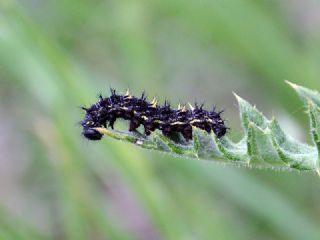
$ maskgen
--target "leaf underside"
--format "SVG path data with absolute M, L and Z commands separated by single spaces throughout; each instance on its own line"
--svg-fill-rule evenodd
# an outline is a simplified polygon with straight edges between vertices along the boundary
M 126 133 L 104 128 L 96 128 L 102 133 L 116 139 L 132 143 L 143 148 L 165 152 L 183 157 L 218 161 L 220 162 L 231 163 L 242 166 L 286 170 L 313 171 L 319 174 L 320 170 L 319 165 L 320 135 L 320 94 L 316 92 L 289 82 L 287 82 L 298 94 L 305 104 L 310 121 L 311 133 L 314 145 L 308 145 L 294 139 L 283 131 L 275 118 L 269 120 L 253 106 L 243 99 L 236 95 L 239 106 L 241 120 L 244 132 L 244 138 L 237 143 L 232 142 L 227 136 L 219 139 L 213 134 L 209 134 L 197 128 L 193 127 L 193 141 L 186 142 L 181 138 L 177 140 L 173 140 L 166 137 L 157 131 L 153 132 L 150 136 L 146 136 L 137 132 L 132 132 Z

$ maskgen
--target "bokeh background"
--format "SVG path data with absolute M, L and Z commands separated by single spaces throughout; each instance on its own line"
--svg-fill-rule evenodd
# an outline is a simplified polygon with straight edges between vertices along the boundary
M 310 143 L 307 120 L 303 106 L 293 91 L 284 82 L 284 78 L 313 89 L 320 89 L 320 3 L 316 0 L 259 0 L 158 0 L 154 1 L 138 0 L 46 0 L 0 0 L 0 239 L 7 239 L 215 239 L 288 239 L 293 240 L 320 239 L 320 180 L 315 174 L 238 168 L 214 163 L 180 158 L 140 149 L 129 144 L 105 138 L 100 142 L 91 143 L 81 137 L 79 123 L 84 113 L 77 107 L 94 103 L 98 93 L 109 95 L 109 86 L 124 92 L 129 87 L 134 95 L 145 89 L 150 97 L 156 96 L 163 102 L 167 97 L 173 105 L 179 102 L 205 101 L 208 108 L 214 104 L 223 109 L 233 139 L 239 139 L 242 135 L 237 106 L 232 90 L 254 104 L 269 117 L 276 116 L 283 127 L 294 137 Z

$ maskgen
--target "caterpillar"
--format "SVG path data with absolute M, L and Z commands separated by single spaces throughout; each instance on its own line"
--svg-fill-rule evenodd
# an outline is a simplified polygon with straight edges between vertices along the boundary
M 212 111 L 203 110 L 203 103 L 199 106 L 196 102 L 194 108 L 190 103 L 188 108 L 179 104 L 177 109 L 172 109 L 169 103 L 166 100 L 163 106 L 159 106 L 155 98 L 150 102 L 148 102 L 144 92 L 139 98 L 132 96 L 128 91 L 123 95 L 117 94 L 115 90 L 111 88 L 111 96 L 103 98 L 101 94 L 97 103 L 93 104 L 90 108 L 82 107 L 86 114 L 81 124 L 83 128 L 83 136 L 90 140 L 99 140 L 104 136 L 94 128 L 103 127 L 105 128 L 110 127 L 113 129 L 115 121 L 119 118 L 129 120 L 129 131 L 135 131 L 140 125 L 144 125 L 144 132 L 147 136 L 157 129 L 161 131 L 163 135 L 169 137 L 176 133 L 181 133 L 186 141 L 192 140 L 192 127 L 196 127 L 210 133 L 211 131 L 219 138 L 223 137 L 226 133 L 228 128 L 225 126 L 225 122 L 220 116 L 222 112 L 216 112 L 214 107 Z

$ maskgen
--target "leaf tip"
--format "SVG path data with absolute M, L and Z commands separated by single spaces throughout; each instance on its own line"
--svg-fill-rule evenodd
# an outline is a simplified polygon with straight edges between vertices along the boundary
M 290 80 L 285 80 L 286 83 L 294 89 L 297 89 L 298 87 L 298 85 L 289 81 Z
M 233 94 L 238 102 L 239 103 L 243 101 L 245 99 L 242 98 L 234 92 L 233 93 Z

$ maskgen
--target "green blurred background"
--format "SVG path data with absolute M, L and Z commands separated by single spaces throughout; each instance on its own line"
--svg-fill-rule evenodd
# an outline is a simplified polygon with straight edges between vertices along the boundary
M 145 89 L 150 98 L 157 95 L 162 103 L 166 97 L 173 104 L 190 101 L 205 101 L 207 108 L 215 104 L 224 110 L 231 137 L 238 140 L 242 135 L 236 102 L 232 94 L 232 90 L 255 105 L 269 117 L 275 115 L 286 130 L 298 139 L 311 142 L 307 135 L 308 125 L 302 104 L 283 80 L 287 79 L 304 86 L 320 90 L 320 3 L 316 0 L 259 0 L 158 0 L 154 1 L 138 0 L 107 1 L 97 0 L 22 0 L 18 1 L 0 0 L 0 225 L 0 239 L 7 239 L 245 239 L 320 239 L 320 180 L 314 174 L 237 168 L 214 163 L 173 157 L 140 149 L 128 144 L 105 138 L 100 142 L 91 143 L 82 138 L 78 123 L 83 117 L 83 112 L 77 107 L 94 103 L 98 93 L 109 95 L 109 86 L 123 92 L 129 87 L 134 95 Z

